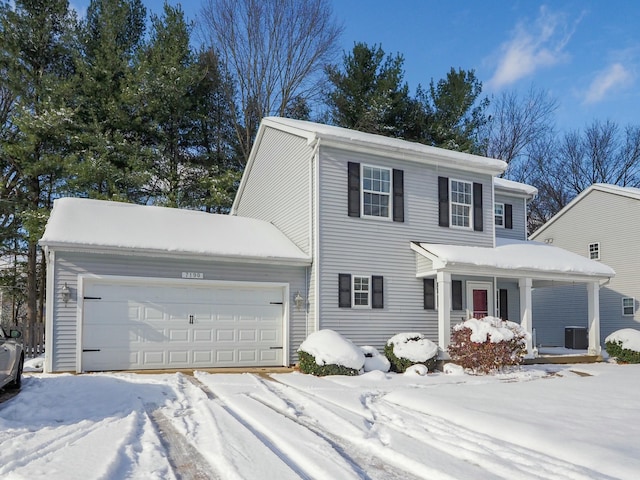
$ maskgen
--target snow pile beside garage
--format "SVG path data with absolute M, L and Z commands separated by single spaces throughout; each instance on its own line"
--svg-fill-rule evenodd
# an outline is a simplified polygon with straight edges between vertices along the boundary
M 44 246 L 64 246 L 110 250 L 132 249 L 158 253 L 164 252 L 226 257 L 268 259 L 303 264 L 309 263 L 309 258 L 275 226 L 262 220 L 228 215 L 212 214 L 198 211 L 79 198 L 62 198 L 56 200 L 40 244 Z

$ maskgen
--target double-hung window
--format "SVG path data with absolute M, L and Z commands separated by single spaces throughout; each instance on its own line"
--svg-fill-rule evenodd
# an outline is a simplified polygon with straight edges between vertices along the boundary
M 370 307 L 370 277 L 364 276 L 353 276 L 353 288 L 352 290 L 353 294 L 352 305 L 355 307 Z
M 472 184 L 473 183 L 455 180 L 450 180 L 451 226 L 466 228 L 471 228 L 472 226 L 471 220 L 472 198 Z
M 595 242 L 597 243 L 590 243 L 588 249 L 589 247 L 589 258 L 593 260 L 600 260 L 600 246 L 599 242 Z
M 502 203 L 495 203 L 494 208 L 495 226 L 498 227 L 504 227 L 505 225 L 505 205 Z
M 635 313 L 635 298 L 626 297 L 622 299 L 622 305 L 623 315 L 626 316 L 633 316 Z
M 363 216 L 368 217 L 375 217 L 390 218 L 391 208 L 391 169 L 362 165 L 362 206 Z

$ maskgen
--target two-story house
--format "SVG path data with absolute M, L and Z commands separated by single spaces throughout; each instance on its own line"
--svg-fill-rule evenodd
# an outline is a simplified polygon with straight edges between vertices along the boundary
M 537 193 L 533 187 L 497 178 L 507 167 L 502 161 L 316 123 L 268 117 L 262 121 L 230 216 L 76 199 L 57 200 L 41 244 L 47 249 L 49 274 L 47 309 L 47 371 L 254 365 L 289 365 L 297 360 L 296 349 L 308 334 L 319 329 L 334 329 L 357 344 L 381 347 L 394 333 L 420 331 L 437 343 L 445 357 L 452 325 L 471 316 L 497 315 L 519 323 L 532 332 L 532 290 L 539 285 L 580 284 L 585 288 L 591 352 L 599 352 L 599 286 L 615 274 L 609 267 L 553 246 L 526 241 L 526 203 Z
M 637 278 L 640 265 L 640 225 L 635 220 L 640 217 L 640 189 L 606 184 L 594 184 L 582 192 L 531 236 L 533 240 L 545 242 L 610 266 L 615 270 L 616 276 L 600 289 L 601 342 L 614 331 L 625 328 L 640 328 L 640 313 L 638 307 L 640 299 L 640 283 Z M 573 338 L 568 334 L 574 327 L 585 328 L 585 292 L 580 286 L 568 285 L 561 288 L 535 290 L 534 298 L 534 320 L 539 327 L 538 343 L 550 346 L 561 346 Z

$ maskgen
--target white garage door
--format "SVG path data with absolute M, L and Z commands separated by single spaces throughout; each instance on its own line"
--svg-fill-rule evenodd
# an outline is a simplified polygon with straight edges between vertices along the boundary
M 82 339 L 82 367 L 83 371 L 248 366 L 283 366 L 283 288 L 279 286 L 235 283 L 212 286 L 192 283 L 147 285 L 138 283 L 106 282 L 89 281 L 84 284 Z

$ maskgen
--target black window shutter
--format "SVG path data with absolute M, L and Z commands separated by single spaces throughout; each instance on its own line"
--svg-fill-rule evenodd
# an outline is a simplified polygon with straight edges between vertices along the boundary
M 404 222 L 404 198 L 403 175 L 403 170 L 395 169 L 393 171 L 393 221 L 398 222 Z
M 432 278 L 423 278 L 424 294 L 424 309 L 431 310 L 435 309 L 435 280 Z
M 348 162 L 348 215 L 352 217 L 360 217 L 360 164 L 355 162 Z
M 439 226 L 445 227 L 449 227 L 449 179 L 446 177 L 438 177 L 438 192 L 439 214 Z
M 452 310 L 462 310 L 462 280 L 452 280 L 451 284 L 452 292 Z
M 499 306 L 500 316 L 502 320 L 508 320 L 508 289 L 499 289 Z
M 351 274 L 339 274 L 339 307 L 344 308 L 351 308 Z
M 482 189 L 482 183 L 473 183 L 473 215 L 474 231 L 483 231 L 483 212 Z
M 383 280 L 383 276 L 372 276 L 372 308 L 384 308 Z
M 513 229 L 512 216 L 512 205 L 510 204 L 505 204 L 504 207 L 504 216 L 505 214 L 504 224 L 506 229 Z

